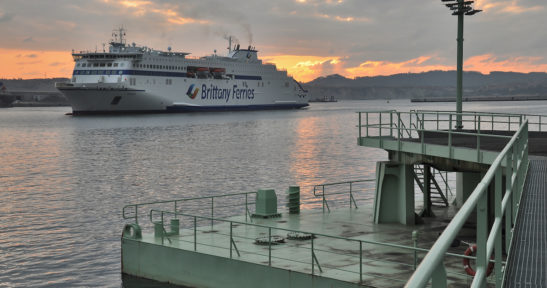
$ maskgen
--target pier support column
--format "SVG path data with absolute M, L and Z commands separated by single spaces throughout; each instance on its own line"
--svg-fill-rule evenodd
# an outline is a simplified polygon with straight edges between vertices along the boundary
M 481 173 L 471 172 L 458 172 L 456 175 L 456 206 L 460 208 L 468 198 L 473 191 L 480 182 L 482 178 Z
M 419 215 L 422 217 L 433 217 L 435 216 L 432 210 L 431 195 L 431 180 L 432 176 L 431 171 L 431 166 L 425 164 L 424 166 L 423 173 L 424 177 L 423 180 L 424 196 L 423 194 L 424 200 L 424 205 L 422 213 Z
M 392 162 L 377 162 L 376 175 L 376 191 L 374 207 L 374 219 L 375 223 L 399 223 L 407 225 L 415 225 L 414 198 L 413 166 Z

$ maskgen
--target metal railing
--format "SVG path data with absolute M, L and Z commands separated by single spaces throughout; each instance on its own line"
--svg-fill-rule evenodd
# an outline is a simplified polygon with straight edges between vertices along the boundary
M 463 111 L 461 115 L 465 115 L 469 117 L 473 117 L 473 120 L 469 119 L 461 122 L 469 122 L 478 123 L 477 118 L 482 117 L 484 123 L 493 122 L 494 118 L 507 118 L 506 122 L 497 120 L 496 123 L 502 123 L 506 124 L 509 131 L 513 126 L 517 125 L 517 129 L 520 125 L 521 119 L 529 119 L 529 131 L 536 131 L 541 132 L 545 131 L 545 127 L 547 127 L 547 123 L 543 125 L 542 120 L 547 119 L 547 115 L 533 114 L 502 113 L 496 112 Z M 439 113 L 444 115 L 454 113 L 453 111 L 431 110 L 411 110 L 411 112 L 419 114 L 423 113 L 436 114 L 439 118 Z M 475 126 L 472 127 L 476 130 Z M 513 122 L 512 119 L 516 119 Z M 535 126 L 538 129 L 534 129 Z M 490 121 L 487 119 L 490 118 Z
M 397 148 L 394 150 L 402 150 L 402 142 L 414 139 L 419 139 L 421 147 L 422 153 L 426 153 L 426 143 L 425 139 L 427 131 L 431 135 L 446 135 L 447 157 L 453 158 L 454 136 L 471 136 L 476 138 L 476 162 L 482 162 L 482 151 L 488 151 L 481 148 L 481 139 L 486 138 L 511 139 L 512 134 L 502 135 L 490 133 L 488 131 L 513 131 L 517 123 L 520 127 L 524 120 L 527 120 L 524 115 L 516 114 L 488 114 L 482 115 L 479 113 L 461 113 L 463 123 L 472 123 L 474 131 L 457 130 L 453 129 L 456 123 L 458 113 L 442 112 L 428 112 L 424 111 L 418 112 L 399 112 L 391 111 L 374 111 L 358 112 L 359 118 L 359 142 L 363 138 L 377 139 L 379 148 L 384 148 L 384 144 L 385 140 L 393 140 L 397 141 Z M 539 123 L 535 125 L 541 127 L 546 124 Z M 409 125 L 403 125 L 406 121 Z
M 188 219 L 193 227 L 182 229 L 192 233 L 169 235 L 171 234 L 161 235 L 163 245 L 167 244 L 163 242 L 164 238 L 168 239 L 169 244 L 184 249 L 184 247 L 197 252 L 216 255 L 244 261 L 266 265 L 264 260 L 257 260 L 257 256 L 267 257 L 267 266 L 274 267 L 287 268 L 286 263 L 308 264 L 312 275 L 319 275 L 327 270 L 333 270 L 350 273 L 359 276 L 359 283 L 363 284 L 363 277 L 368 276 L 404 283 L 407 279 L 398 279 L 391 276 L 392 270 L 388 271 L 384 277 L 379 271 L 366 273 L 366 265 L 369 261 L 395 264 L 399 267 L 406 267 L 405 270 L 412 271 L 416 269 L 416 264 L 419 259 L 418 253 L 423 255 L 430 250 L 417 247 L 416 242 L 411 246 L 336 236 L 300 230 L 281 228 L 258 224 L 204 216 L 200 216 L 170 211 L 155 210 L 151 209 L 149 215 L 150 221 L 163 227 L 169 218 Z M 292 245 L 288 242 L 278 245 L 274 242 L 274 231 L 281 231 L 289 233 L 296 233 L 307 236 L 306 240 L 300 240 Z M 394 249 L 403 250 L 407 257 L 405 262 L 391 260 L 389 254 L 378 253 L 378 258 L 362 257 L 382 247 L 389 248 L 389 253 L 394 254 Z M 357 270 L 353 265 L 344 265 L 344 268 L 328 265 L 330 254 L 347 256 L 354 260 L 359 266 Z M 255 235 L 262 235 L 264 239 L 263 246 L 267 246 L 267 254 L 262 254 L 259 249 L 250 248 L 244 244 L 253 244 L 256 239 L 249 236 L 255 228 Z M 216 224 L 215 229 L 203 234 L 204 240 L 200 241 L 198 225 L 199 221 L 221 222 Z M 281 253 L 287 249 L 309 250 L 309 258 L 306 262 L 301 259 L 290 259 L 290 254 L 300 258 L 301 253 L 291 250 L 291 253 Z M 450 253 L 445 253 L 446 256 L 455 257 L 460 261 L 464 259 L 474 260 L 476 257 Z M 324 241 L 340 249 L 322 249 L 316 244 L 320 241 Z M 221 237 L 215 236 L 216 241 L 211 241 L 210 235 L 213 234 L 226 237 L 225 242 L 219 241 Z M 345 247 L 341 249 L 337 241 L 349 242 L 351 247 Z M 468 275 L 460 273 L 450 273 L 456 277 L 470 279 Z M 224 233 L 219 227 L 223 222 L 228 225 Z M 236 229 L 242 229 L 238 235 Z M 347 276 L 343 276 L 343 280 L 347 281 Z M 179 244 L 174 244 L 173 241 L 179 241 Z M 274 260 L 279 261 L 277 267 Z M 351 271 L 349 267 L 354 267 Z
M 245 192 L 228 194 L 207 196 L 202 197 L 186 198 L 171 200 L 149 202 L 125 205 L 122 210 L 122 217 L 126 220 L 130 219 L 134 219 L 135 223 L 138 224 L 139 208 L 146 206 L 149 206 L 162 204 L 164 205 L 169 204 L 173 205 L 173 212 L 180 212 L 183 203 L 202 200 L 210 200 L 210 206 L 209 213 L 211 218 L 215 217 L 215 208 L 231 208 L 239 206 L 245 206 L 245 211 L 246 221 L 248 218 L 252 222 L 249 206 L 256 202 L 249 202 L 249 194 L 256 196 L 257 192 L 253 191 L 254 192 Z M 224 198 L 235 198 L 238 196 L 245 196 L 245 204 L 236 204 L 232 203 L 229 205 L 219 206 L 215 206 L 215 199 Z M 128 215 L 128 210 L 132 210 L 132 214 Z
M 313 189 L 313 193 L 315 197 L 322 197 L 322 208 L 324 213 L 326 207 L 329 213 L 331 211 L 326 198 L 325 187 L 334 186 L 349 185 L 349 191 L 345 191 L 328 193 L 328 195 L 332 195 L 343 194 L 349 193 L 350 208 L 354 205 L 357 210 L 357 205 L 356 200 L 353 194 L 353 183 L 374 182 L 376 179 L 365 179 L 363 180 L 357 180 L 338 182 L 326 183 L 314 185 Z
M 446 271 L 443 261 L 444 255 L 473 211 L 476 211 L 477 221 L 476 231 L 477 243 L 477 268 L 471 287 L 485 287 L 488 263 L 491 255 L 495 252 L 494 261 L 495 285 L 500 288 L 504 275 L 502 268 L 502 226 L 505 225 L 505 237 L 506 251 L 510 251 L 512 240 L 512 228 L 515 223 L 518 206 L 521 196 L 528 167 L 528 121 L 526 118 L 509 142 L 495 159 L 483 178 L 440 236 L 407 283 L 405 287 L 425 287 L 431 279 L 432 287 L 447 287 Z M 494 221 L 488 234 L 488 188 L 492 183 L 494 187 Z M 505 172 L 505 186 L 501 183 Z M 503 195 L 502 188 L 506 187 Z

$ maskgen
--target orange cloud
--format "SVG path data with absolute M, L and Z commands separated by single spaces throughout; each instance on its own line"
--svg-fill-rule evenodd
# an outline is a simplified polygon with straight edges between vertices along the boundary
M 164 15 L 169 23 L 180 25 L 183 25 L 191 23 L 192 23 L 206 24 L 210 22 L 203 20 L 199 20 L 191 18 L 186 18 L 179 15 L 178 12 L 174 11 L 170 9 L 165 10 L 163 9 L 151 9 L 152 12 Z
M 486 11 L 491 11 L 495 13 L 521 14 L 523 13 L 530 12 L 539 11 L 544 9 L 544 7 L 539 5 L 528 7 L 521 5 L 519 0 L 505 1 L 481 0 L 476 0 L 475 4 L 475 8 L 480 9 Z
M 296 80 L 306 82 L 310 81 L 318 77 L 323 75 L 343 72 L 341 57 L 304 56 L 294 55 L 277 55 L 275 56 L 266 56 L 261 59 L 265 62 L 270 62 L 276 65 L 280 69 L 287 70 L 288 74 L 292 75 Z M 325 72 L 327 66 L 329 70 Z
M 150 1 L 131 0 L 120 1 L 121 6 L 122 5 L 128 7 L 136 8 L 152 4 Z
M 525 57 L 525 56 L 501 58 L 490 54 L 485 54 L 483 55 L 473 56 L 464 62 L 464 70 L 469 71 L 477 71 L 486 74 L 492 71 L 519 72 L 525 73 L 532 72 L 547 72 L 547 64 L 540 62 L 545 59 L 541 57 Z
M 148 13 L 153 13 L 161 15 L 165 18 L 167 23 L 179 25 L 183 25 L 191 23 L 207 24 L 210 22 L 205 20 L 200 20 L 192 18 L 183 17 L 176 11 L 170 8 L 175 6 L 169 5 L 160 5 L 155 3 L 151 1 L 143 0 L 125 0 L 123 1 L 112 3 L 130 9 L 134 15 L 138 17 L 146 15 Z M 107 3 L 111 3 L 109 0 L 103 0 Z
M 358 67 L 354 67 L 345 69 L 347 77 L 373 76 L 382 75 L 390 75 L 400 73 L 406 73 L 408 72 L 415 73 L 433 70 L 450 70 L 454 67 L 444 65 L 434 64 L 423 64 L 432 58 L 432 56 L 421 56 L 413 59 L 401 62 L 379 61 L 368 61 L 361 63 Z
M 21 78 L 25 79 L 36 78 L 40 78 L 71 77 L 73 68 L 73 60 L 70 51 L 38 51 L 26 50 L 0 49 L 0 73 L 0 78 Z

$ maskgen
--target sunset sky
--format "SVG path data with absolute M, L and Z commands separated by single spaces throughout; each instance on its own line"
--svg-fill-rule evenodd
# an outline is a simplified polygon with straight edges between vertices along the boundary
M 454 70 L 456 61 L 456 34 L 457 18 L 438 0 L 174 0 L 0 0 L 0 78 L 19 78 L 70 77 L 73 66 L 71 50 L 102 50 L 103 43 L 108 43 L 113 29 L 122 25 L 127 28 L 127 41 L 162 50 L 170 46 L 176 51 L 190 52 L 194 56 L 211 55 L 216 48 L 218 54 L 226 54 L 226 35 L 234 35 L 245 48 L 250 43 L 260 51 L 259 57 L 286 70 L 299 81 L 310 81 L 317 77 L 337 73 L 347 77 L 369 76 L 435 70 Z M 547 5 L 545 0 L 477 0 L 474 7 L 485 11 L 465 19 L 464 70 L 486 73 L 492 71 L 547 72 Z

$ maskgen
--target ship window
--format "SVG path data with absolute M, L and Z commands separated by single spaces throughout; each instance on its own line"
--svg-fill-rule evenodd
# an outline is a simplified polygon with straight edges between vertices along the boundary
M 108 67 L 112 67 L 112 63 L 108 63 L 107 65 Z
M 118 70 L 118 74 L 121 75 L 122 75 L 123 71 L 122 70 Z
M 76 66 L 76 67 L 80 67 L 80 63 L 79 62 Z
M 98 67 L 99 66 L 98 63 L 94 63 L 93 66 L 94 67 Z
M 114 67 L 118 67 L 118 63 L 114 63 Z
M 100 67 L 105 67 L 105 63 L 100 63 Z
M 172 85 L 172 79 L 166 79 L 166 85 Z
M 80 66 L 82 67 L 86 67 L 86 63 L 84 63 Z

